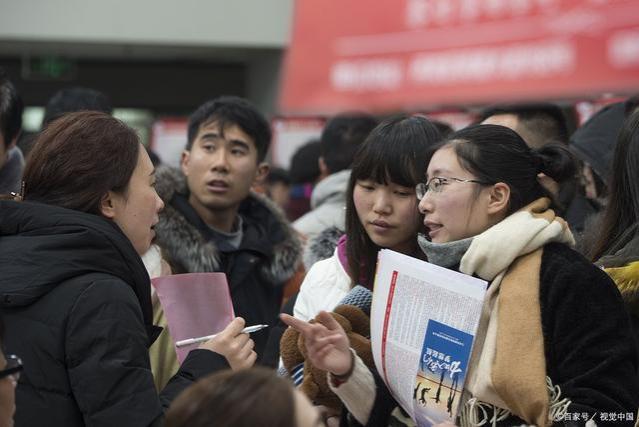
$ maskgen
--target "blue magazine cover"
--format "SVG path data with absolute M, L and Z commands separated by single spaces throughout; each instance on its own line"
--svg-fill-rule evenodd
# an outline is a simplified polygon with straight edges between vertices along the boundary
M 413 402 L 416 421 L 419 426 L 430 426 L 447 421 L 452 421 L 456 416 L 467 371 L 474 336 L 431 319 L 428 323 L 413 394 Z

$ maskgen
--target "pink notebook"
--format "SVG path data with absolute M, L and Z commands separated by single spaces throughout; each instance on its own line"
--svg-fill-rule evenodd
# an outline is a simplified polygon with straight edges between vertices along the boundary
M 158 277 L 151 280 L 163 308 L 174 345 L 178 341 L 186 339 L 210 335 L 217 333 L 224 329 L 235 318 L 225 273 L 190 273 Z M 180 365 L 191 350 L 197 348 L 199 343 L 176 349 L 178 360 Z

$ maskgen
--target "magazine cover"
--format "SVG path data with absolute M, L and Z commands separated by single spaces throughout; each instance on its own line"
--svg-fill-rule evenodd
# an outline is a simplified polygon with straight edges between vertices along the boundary
M 371 345 L 376 368 L 396 401 L 419 426 L 430 426 L 456 418 L 467 373 L 473 341 L 480 321 L 487 285 L 485 281 L 389 250 L 380 250 L 371 311 Z
M 451 421 L 455 418 L 464 383 L 474 336 L 431 319 L 428 323 L 419 366 L 414 388 L 413 399 L 415 418 L 419 426 L 431 426 L 446 421 Z

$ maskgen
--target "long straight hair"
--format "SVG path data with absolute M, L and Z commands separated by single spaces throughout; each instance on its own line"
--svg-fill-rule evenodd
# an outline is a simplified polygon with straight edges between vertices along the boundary
M 624 232 L 639 222 L 639 110 L 635 110 L 625 121 L 620 132 L 614 155 L 611 181 L 609 187 L 609 197 L 607 205 L 597 226 L 597 238 L 589 253 L 591 260 L 596 261 L 604 255 L 608 255 L 613 249 L 622 247 L 626 242 L 622 241 Z
M 361 144 L 354 157 L 347 193 L 346 215 L 347 251 L 349 274 L 353 283 L 371 287 L 376 265 L 377 252 L 381 249 L 369 237 L 359 219 L 353 199 L 353 191 L 358 180 L 370 180 L 386 185 L 391 183 L 412 188 L 424 180 L 426 168 L 434 145 L 439 141 L 440 135 L 436 127 L 425 117 L 400 115 L 386 120 L 373 129 L 363 144 Z

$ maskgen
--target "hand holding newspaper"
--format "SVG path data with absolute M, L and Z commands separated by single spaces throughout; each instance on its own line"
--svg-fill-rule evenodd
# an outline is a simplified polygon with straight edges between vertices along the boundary
M 475 333 L 478 328 L 487 282 L 389 250 L 381 250 L 379 253 L 371 313 L 371 341 L 376 368 L 397 401 L 420 427 L 453 421 L 457 416 Z

